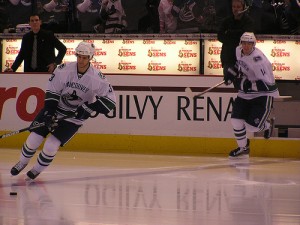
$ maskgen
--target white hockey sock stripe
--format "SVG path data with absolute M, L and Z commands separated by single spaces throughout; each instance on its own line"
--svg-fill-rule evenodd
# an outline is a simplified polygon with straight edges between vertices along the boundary
M 244 126 L 243 128 L 239 130 L 235 129 L 234 130 L 234 134 L 237 140 L 242 140 L 246 138 L 246 129 Z
M 55 156 L 56 155 L 51 156 L 46 154 L 42 151 L 39 155 L 37 160 L 39 164 L 39 165 L 43 166 L 47 166 L 50 165 L 50 164 L 53 160 Z
M 36 151 L 36 149 L 30 149 L 26 144 L 25 142 L 24 145 L 22 147 L 22 155 L 26 158 L 32 158 Z

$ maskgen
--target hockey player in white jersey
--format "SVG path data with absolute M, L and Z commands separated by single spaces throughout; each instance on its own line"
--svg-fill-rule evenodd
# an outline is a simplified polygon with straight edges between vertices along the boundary
M 255 47 L 256 43 L 256 39 L 254 33 L 246 32 L 240 37 L 240 44 L 236 49 L 237 62 L 234 68 L 226 68 L 224 75 L 224 79 L 227 84 L 233 82 L 234 86 L 238 91 L 238 93 L 233 105 L 231 120 L 235 137 L 237 142 L 238 147 L 230 152 L 229 157 L 232 158 L 243 156 L 248 157 L 250 152 L 250 142 L 245 131 L 254 132 L 259 132 L 264 131 L 264 138 L 268 139 L 272 134 L 274 123 L 274 118 L 268 119 L 272 109 L 274 97 L 279 96 L 279 92 L 277 87 L 272 69 L 272 65 L 262 51 Z
M 37 159 L 37 161 L 31 170 L 27 171 L 27 175 L 30 179 L 34 179 L 46 168 L 50 165 L 56 154 L 60 146 L 64 146 L 76 133 L 86 119 L 100 113 L 105 115 L 115 108 L 116 103 L 116 99 L 114 91 L 112 87 L 103 74 L 98 70 L 94 68 L 90 62 L 93 57 L 95 50 L 94 45 L 86 42 L 80 42 L 76 49 L 77 62 L 72 62 L 60 65 L 53 73 L 47 85 L 44 108 L 39 113 L 32 124 L 44 122 L 46 126 L 32 130 L 32 131 L 23 145 L 20 156 L 20 161 L 10 170 L 13 176 L 18 175 L 27 165 L 45 138 L 46 138 L 43 148 Z M 58 120 L 69 115 L 74 117 L 62 120 Z

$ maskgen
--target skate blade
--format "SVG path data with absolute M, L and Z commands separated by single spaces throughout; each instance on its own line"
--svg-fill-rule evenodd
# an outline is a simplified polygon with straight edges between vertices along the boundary
M 240 155 L 242 156 L 238 156 L 232 157 L 234 156 L 229 156 L 229 159 L 232 160 L 236 160 L 249 159 L 249 155 Z
M 35 181 L 34 180 L 28 177 L 26 177 L 25 180 L 27 183 L 31 183 Z

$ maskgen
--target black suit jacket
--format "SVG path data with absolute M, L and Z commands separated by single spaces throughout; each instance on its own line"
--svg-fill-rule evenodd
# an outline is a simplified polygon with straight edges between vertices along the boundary
M 60 64 L 65 54 L 67 49 L 65 45 L 60 41 L 56 38 L 52 32 L 41 29 L 37 34 L 37 67 L 34 71 L 31 67 L 32 50 L 33 46 L 34 33 L 31 31 L 25 34 L 22 39 L 21 48 L 11 68 L 15 72 L 24 60 L 24 72 L 48 72 L 47 66 L 52 63 Z M 55 49 L 59 50 L 57 56 L 55 54 Z

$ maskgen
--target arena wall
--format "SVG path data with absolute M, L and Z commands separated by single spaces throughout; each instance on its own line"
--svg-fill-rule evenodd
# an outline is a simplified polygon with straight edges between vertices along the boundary
M 230 122 L 231 104 L 236 94 L 232 86 L 221 86 L 195 100 L 185 92 L 185 87 L 191 87 L 195 94 L 204 90 L 220 82 L 223 78 L 212 76 L 207 77 L 193 76 L 157 76 L 135 75 L 108 75 L 108 79 L 114 87 L 117 97 L 117 106 L 115 111 L 106 116 L 102 115 L 94 119 L 89 119 L 79 132 L 61 151 L 113 152 L 118 153 L 151 154 L 194 155 L 213 155 L 224 156 L 236 146 Z M 29 126 L 34 117 L 43 105 L 44 90 L 50 74 L 29 74 L 17 73 L 7 74 L 3 73 L 0 77 L 0 130 L 1 134 Z M 280 137 L 277 129 L 273 137 L 267 141 L 258 135 L 250 135 L 251 143 L 251 156 L 258 156 L 292 158 L 300 158 L 300 136 L 290 137 Z M 25 132 L 20 134 L 0 139 L 0 148 L 20 148 L 29 133 Z M 281 109 L 281 101 L 277 101 L 275 109 L 281 117 L 293 118 L 294 113 Z M 298 110 L 298 105 L 294 105 L 291 110 Z

